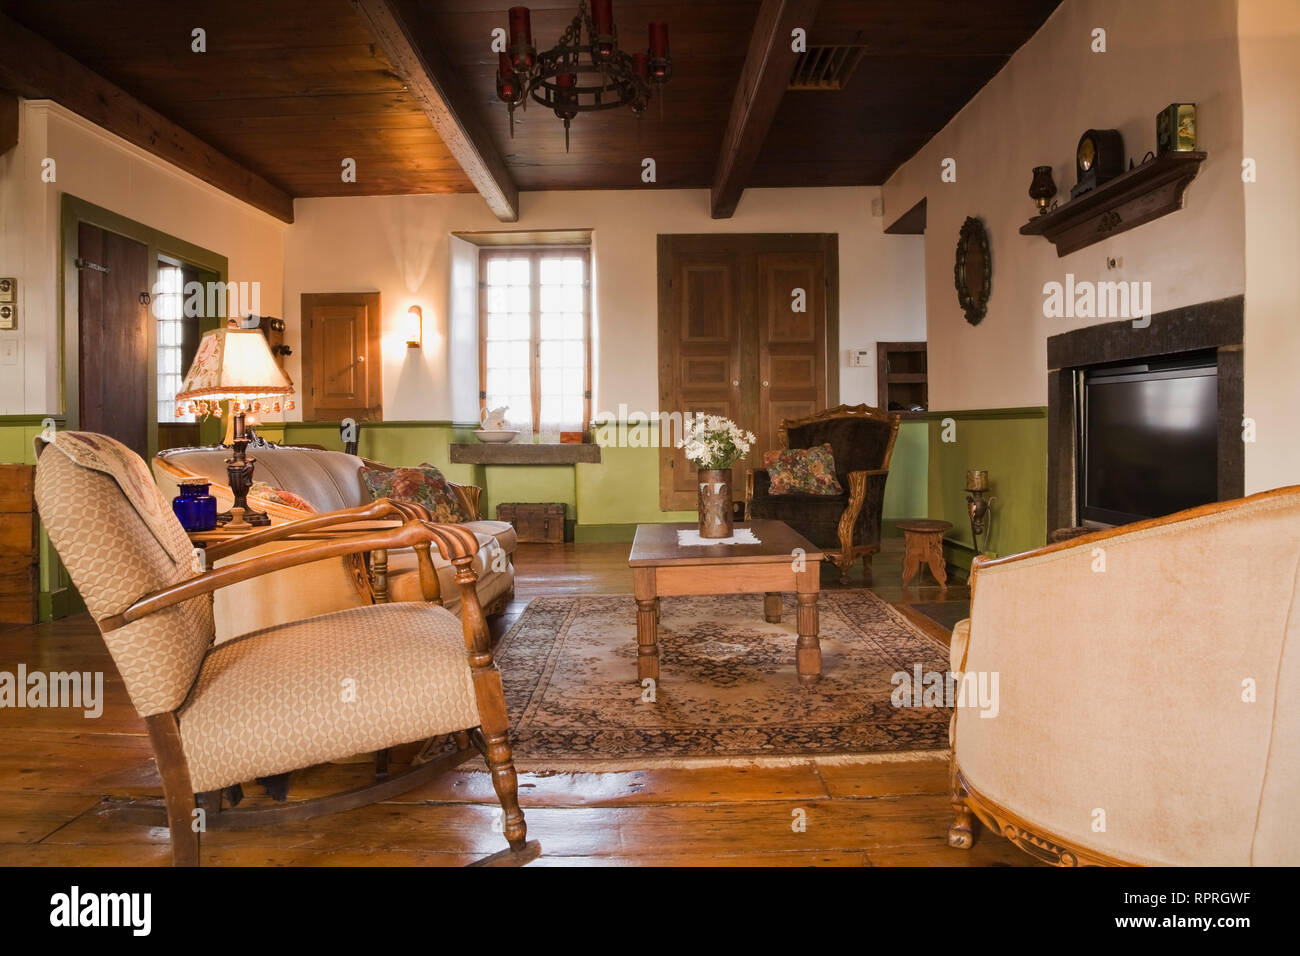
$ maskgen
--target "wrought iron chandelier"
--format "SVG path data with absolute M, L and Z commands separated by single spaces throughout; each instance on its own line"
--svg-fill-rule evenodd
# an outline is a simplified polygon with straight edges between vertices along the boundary
M 512 139 L 514 134 L 514 109 L 522 102 L 526 109 L 528 97 L 554 112 L 564 122 L 566 153 L 569 147 L 570 122 L 580 113 L 630 106 L 638 118 L 648 106 L 653 87 L 668 82 L 672 70 L 666 22 L 650 22 L 648 52 L 629 54 L 619 49 L 611 0 L 593 0 L 589 12 L 586 0 L 579 0 L 578 11 L 554 48 L 539 53 L 533 45 L 529 8 L 512 6 L 508 13 L 508 50 L 500 52 L 496 94 L 508 106 Z

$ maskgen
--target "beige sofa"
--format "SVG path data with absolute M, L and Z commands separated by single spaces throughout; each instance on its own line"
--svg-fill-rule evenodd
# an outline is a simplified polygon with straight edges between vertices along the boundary
M 955 821 L 948 837 L 952 846 L 969 847 L 981 821 L 1039 858 L 1058 864 L 1300 865 L 1300 831 L 1294 815 L 1300 794 L 1300 487 L 1291 487 L 1086 536 L 1009 558 L 976 561 L 971 618 L 957 625 L 950 648 L 953 673 L 999 674 L 996 716 L 982 717 L 977 707 L 956 707 L 952 735 Z
M 388 552 L 386 573 L 378 576 L 359 559 L 329 559 L 224 589 L 216 595 L 219 642 L 229 636 L 314 615 L 384 601 L 423 601 L 415 553 L 409 549 Z M 293 446 L 250 447 L 249 453 L 256 461 L 254 480 L 297 494 L 319 512 L 356 507 L 372 500 L 360 474 L 362 466 L 378 464 L 340 452 Z M 513 527 L 505 522 L 474 520 L 462 523 L 474 533 L 482 546 L 474 560 L 479 601 L 487 615 L 501 612 L 513 596 L 513 555 L 518 542 Z M 207 481 L 222 510 L 234 500 L 226 483 L 225 448 L 175 448 L 158 453 L 153 462 L 154 478 L 169 501 L 186 480 Z M 435 552 L 431 555 L 437 574 L 441 603 L 455 612 L 460 607 L 453 567 Z M 306 516 L 305 512 L 258 497 L 250 497 L 250 505 L 269 514 L 274 525 Z M 480 488 L 451 485 L 464 509 L 477 517 Z M 238 559 L 293 545 L 282 542 L 239 554 Z

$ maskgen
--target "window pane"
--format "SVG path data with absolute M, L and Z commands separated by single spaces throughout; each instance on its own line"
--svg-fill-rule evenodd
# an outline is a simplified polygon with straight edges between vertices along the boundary
M 508 311 L 518 313 L 527 313 L 531 307 L 530 287 L 526 286 L 511 286 L 508 290 Z
M 540 264 L 539 279 L 542 286 L 559 284 L 563 282 L 563 275 L 562 260 L 558 258 L 543 258 Z
M 586 279 L 583 259 L 578 257 L 570 258 L 564 260 L 563 272 L 563 282 L 566 284 L 573 284 L 580 285 L 584 283 Z
M 495 258 L 488 261 L 486 280 L 489 286 L 500 286 L 508 283 L 509 275 L 509 261 L 504 259 L 499 259 Z
M 487 309 L 489 313 L 496 313 L 508 311 L 507 302 L 507 290 L 504 286 L 490 284 L 487 290 Z
M 509 281 L 511 285 L 520 285 L 527 286 L 531 283 L 530 266 L 530 262 L 527 258 L 509 260 Z
M 512 369 L 524 370 L 526 375 L 530 364 L 530 343 L 526 341 L 509 343 L 509 355 L 505 364 Z
M 543 285 L 540 290 L 539 307 L 542 312 L 558 312 L 563 310 L 565 286 L 551 286 Z
M 560 314 L 543 312 L 540 318 L 540 336 L 543 341 L 563 338 L 563 318 Z
M 585 339 L 583 317 L 582 313 L 570 313 L 565 316 L 564 327 L 564 338 L 571 339 L 581 340 Z
M 584 288 L 579 285 L 562 286 L 563 294 L 561 303 L 557 308 L 567 311 L 580 312 L 584 309 Z
M 585 362 L 584 356 L 585 350 L 584 343 L 580 341 L 564 342 L 564 355 L 563 362 L 564 366 L 570 369 L 576 369 L 580 370 L 584 368 Z
M 528 341 L 531 337 L 531 325 L 528 313 L 511 314 L 510 321 L 508 338 Z

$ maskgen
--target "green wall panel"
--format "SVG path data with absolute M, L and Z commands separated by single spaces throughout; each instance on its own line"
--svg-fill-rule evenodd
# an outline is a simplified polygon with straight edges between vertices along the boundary
M 890 473 L 887 480 L 882 512 L 885 519 L 894 519 L 924 516 L 927 509 L 929 448 L 928 425 L 925 421 L 903 421 L 900 426 L 890 465 Z
M 84 611 L 84 607 L 42 526 L 39 532 L 39 584 L 38 607 L 40 621 L 45 621 Z M 0 463 L 35 464 L 34 438 L 42 431 L 43 416 L 0 416 Z M 63 424 L 62 419 L 56 419 L 60 428 Z
M 625 431 L 624 447 L 617 447 L 618 430 L 612 427 L 597 427 L 594 432 L 597 443 L 601 445 L 601 460 L 600 464 L 582 463 L 576 465 L 577 499 L 581 525 L 617 526 L 624 527 L 642 523 L 690 521 L 697 517 L 694 511 L 661 511 L 659 507 L 659 456 L 657 423 L 641 429 L 633 428 Z M 625 447 L 643 440 L 646 447 Z
M 974 548 L 966 505 L 965 478 L 966 470 L 981 469 L 989 471 L 993 516 L 986 553 L 1002 556 L 1043 546 L 1046 538 L 1046 497 L 1047 437 L 1046 408 L 1020 408 L 931 413 L 927 418 L 929 446 L 928 516 L 949 520 L 954 526 L 946 535 L 948 560 L 968 570 Z M 944 441 L 946 419 L 952 419 L 951 441 Z

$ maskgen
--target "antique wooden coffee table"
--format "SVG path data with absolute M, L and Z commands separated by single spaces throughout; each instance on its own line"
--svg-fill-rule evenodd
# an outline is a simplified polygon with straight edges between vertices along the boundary
M 679 546 L 677 531 L 697 529 L 697 524 L 639 524 L 628 561 L 634 576 L 634 589 L 637 605 L 638 683 L 648 678 L 659 680 L 658 616 L 660 596 L 765 593 L 764 616 L 768 622 L 779 623 L 782 612 L 782 592 L 796 592 L 797 628 L 796 668 L 800 684 L 811 685 L 821 674 L 818 612 L 819 574 L 823 556 L 820 549 L 779 520 L 754 520 L 735 529 L 750 528 L 761 543 Z

